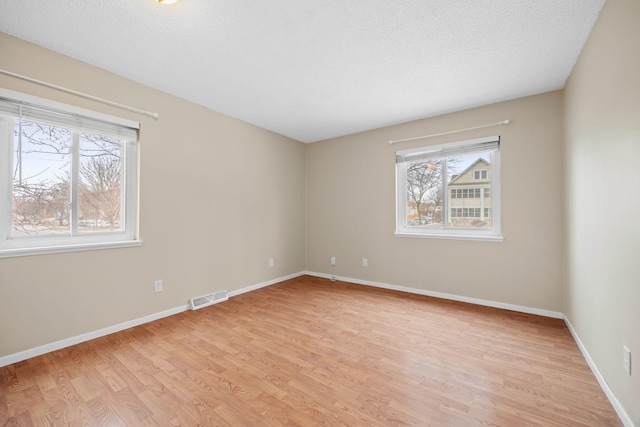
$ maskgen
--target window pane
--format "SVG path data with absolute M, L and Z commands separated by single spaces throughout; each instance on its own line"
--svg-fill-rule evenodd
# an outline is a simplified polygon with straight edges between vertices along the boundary
M 410 227 L 438 227 L 442 225 L 442 159 L 430 160 L 407 163 L 407 190 L 406 225 Z
M 65 128 L 16 119 L 14 123 L 12 186 L 12 237 L 35 236 L 69 235 L 69 227 L 70 161 L 71 131 Z
M 447 222 L 448 228 L 461 228 L 490 229 L 492 225 L 489 217 L 482 218 L 481 212 L 490 207 L 490 199 L 480 198 L 484 191 L 485 196 L 490 193 L 491 184 L 490 179 L 490 152 L 470 154 L 447 158 L 448 171 L 447 178 L 448 188 L 452 190 L 449 194 L 458 193 L 463 197 L 457 198 L 451 197 L 448 201 L 450 216 Z M 479 181 L 482 177 L 483 181 Z
M 79 150 L 78 225 L 78 232 L 99 232 L 120 231 L 124 229 L 124 223 L 121 213 L 123 190 L 123 152 L 124 140 L 88 133 L 81 133 Z

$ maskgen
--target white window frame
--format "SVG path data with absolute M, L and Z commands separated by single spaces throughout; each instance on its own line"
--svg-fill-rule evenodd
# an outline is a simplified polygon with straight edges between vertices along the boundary
M 398 151 L 396 153 L 396 228 L 395 237 L 410 237 L 467 240 L 494 241 L 500 242 L 504 240 L 501 234 L 500 221 L 500 136 L 495 136 L 487 137 Z M 491 196 L 491 225 L 491 229 L 459 228 L 446 228 L 448 211 L 447 201 L 449 189 L 445 178 L 442 183 L 443 204 L 442 208 L 443 226 L 439 228 L 423 227 L 410 227 L 406 225 L 407 211 L 407 163 L 403 159 L 424 155 L 432 159 L 437 159 L 451 157 L 461 153 L 468 154 L 490 151 L 486 147 L 495 147 L 497 144 L 497 149 L 492 149 L 490 156 Z
M 142 242 L 138 237 L 139 185 L 138 169 L 139 163 L 139 143 L 137 135 L 140 123 L 5 89 L 0 87 L 0 97 L 9 102 L 19 103 L 51 112 L 56 117 L 54 125 L 60 125 L 72 130 L 75 135 L 84 130 L 95 133 L 118 136 L 108 131 L 98 132 L 93 128 L 85 129 L 82 122 L 91 122 L 109 129 L 126 128 L 128 134 L 135 132 L 136 137 L 127 137 L 124 149 L 123 216 L 125 224 L 123 230 L 101 233 L 77 234 L 77 215 L 71 215 L 70 235 L 21 237 L 13 238 L 11 234 L 12 220 L 12 189 L 13 129 L 12 119 L 15 115 L 0 111 L 0 258 L 9 257 L 123 247 L 141 246 Z M 75 136 L 71 155 L 72 161 L 77 163 L 78 149 L 77 142 L 79 137 Z M 69 207 L 73 212 L 77 212 L 78 206 L 77 200 L 72 196 Z M 48 123 L 43 119 L 40 123 Z

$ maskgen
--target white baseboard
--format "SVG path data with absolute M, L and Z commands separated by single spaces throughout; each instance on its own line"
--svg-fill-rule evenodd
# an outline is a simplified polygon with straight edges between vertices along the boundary
M 358 284 L 393 290 L 410 293 L 434 297 L 486 306 L 520 312 L 554 318 L 563 319 L 564 317 L 563 313 L 559 312 L 499 302 L 468 297 L 445 293 L 431 291 L 420 289 L 363 280 L 345 277 L 333 276 L 338 280 Z M 307 271 L 305 274 L 317 277 L 328 278 L 332 275 Z
M 250 286 L 234 291 L 228 293 L 229 297 L 232 297 L 240 295 L 244 293 L 256 290 L 265 287 L 278 283 L 295 278 L 299 277 L 306 274 L 305 272 L 299 272 L 290 275 L 281 277 L 254 285 Z
M 186 311 L 190 309 L 190 305 L 188 304 L 118 324 L 95 331 L 47 344 L 5 356 L 0 357 L 0 367 L 6 366 L 15 363 L 74 345 L 107 335 L 173 315 Z M 306 273 L 300 272 L 294 274 L 278 278 L 234 291 L 228 293 L 229 297 L 235 296 L 287 280 L 298 277 Z
M 185 311 L 189 309 L 189 305 L 185 305 L 125 322 L 108 327 L 95 331 L 68 338 L 9 355 L 0 357 L 0 367 L 19 362 L 34 357 L 84 342 L 136 326 L 166 317 Z
M 564 315 L 564 320 L 579 348 L 597 380 L 620 419 L 623 423 L 625 427 L 636 427 L 631 419 L 618 400 L 599 370 L 585 347 L 576 332 L 568 318 Z

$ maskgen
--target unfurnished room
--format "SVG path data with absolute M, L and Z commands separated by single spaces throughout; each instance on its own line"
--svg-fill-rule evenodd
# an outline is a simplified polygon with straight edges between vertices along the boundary
M 640 426 L 640 221 L 640 0 L 462 0 L 343 1 L 113 0 L 0 0 L 0 426 Z

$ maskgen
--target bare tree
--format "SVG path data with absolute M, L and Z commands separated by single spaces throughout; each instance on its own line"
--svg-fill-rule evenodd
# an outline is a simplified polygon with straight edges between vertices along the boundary
M 49 206 L 53 213 L 53 215 L 60 227 L 67 226 L 69 222 L 69 218 L 70 214 L 69 210 L 70 192 L 70 182 L 68 175 L 65 177 L 58 176 L 58 180 L 51 184 L 48 190 L 48 198 Z
M 91 135 L 83 134 L 83 142 L 81 154 L 79 173 L 80 177 L 79 188 L 79 196 L 83 211 L 91 209 L 95 220 L 106 221 L 107 225 L 112 231 L 120 217 L 121 203 L 121 182 L 122 172 L 121 145 L 119 141 L 114 141 L 108 138 L 97 135 Z
M 407 193 L 408 201 L 415 204 L 418 215 L 418 220 L 422 220 L 423 206 L 440 199 L 442 176 L 442 160 L 434 160 L 432 161 L 423 161 L 410 163 L 407 168 Z
M 442 193 L 442 183 L 444 179 L 448 179 L 456 169 L 456 165 L 460 160 L 454 157 L 445 159 L 436 159 L 409 163 L 407 170 L 407 194 L 408 202 L 415 204 L 419 222 L 421 223 L 426 206 L 432 206 L 436 211 L 436 215 L 443 215 L 436 210 L 442 205 L 443 194 Z M 443 170 L 446 163 L 446 176 Z

